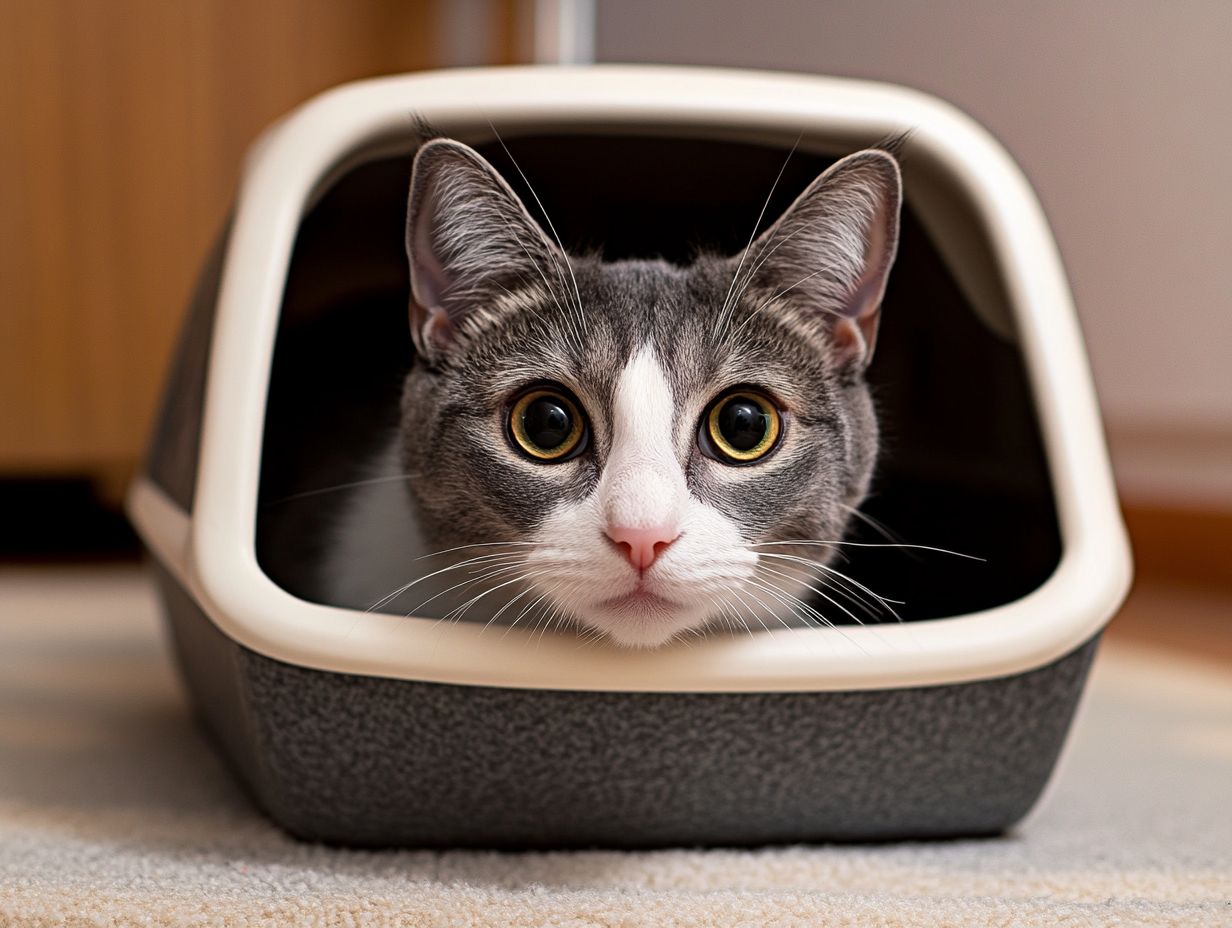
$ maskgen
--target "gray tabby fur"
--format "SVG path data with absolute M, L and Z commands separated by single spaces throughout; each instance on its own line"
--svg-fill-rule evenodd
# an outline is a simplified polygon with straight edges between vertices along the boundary
M 546 595 L 555 567 L 530 564 L 549 575 L 518 580 L 515 568 L 463 589 L 469 593 L 511 580 L 492 597 L 494 607 L 520 596 L 507 619 L 544 599 L 543 616 L 530 612 L 525 622 L 575 623 L 627 645 L 654 646 L 681 632 L 725 626 L 824 621 L 825 610 L 799 604 L 813 592 L 834 590 L 824 574 L 834 549 L 812 545 L 767 549 L 812 560 L 814 567 L 767 561 L 762 542 L 838 540 L 868 489 L 878 450 L 877 423 L 863 374 L 875 342 L 879 305 L 896 247 L 901 185 L 896 159 L 884 150 L 868 149 L 841 160 L 810 185 L 782 217 L 737 257 L 703 256 L 686 268 L 648 259 L 605 263 L 593 256 L 568 256 L 543 231 L 502 178 L 473 150 L 453 140 L 436 139 L 421 147 L 414 166 L 406 233 L 414 293 L 409 317 L 418 356 L 404 386 L 401 429 L 371 468 L 374 474 L 403 471 L 409 479 L 360 492 L 337 528 L 337 543 L 327 568 L 338 600 L 404 612 L 419 602 L 408 593 L 380 600 L 428 571 L 408 554 L 480 545 L 429 563 L 437 571 L 484 552 L 495 570 L 505 557 L 544 542 L 548 515 L 614 491 L 604 472 L 619 440 L 613 410 L 624 372 L 643 355 L 667 382 L 671 399 L 670 454 L 690 501 L 736 533 L 750 576 L 781 591 L 779 596 L 746 584 L 738 602 L 725 587 L 698 585 L 697 597 L 722 588 L 727 609 L 716 600 L 666 633 L 616 634 L 568 595 Z M 589 450 L 569 463 L 547 465 L 526 460 L 511 447 L 504 430 L 512 397 L 532 383 L 564 383 L 583 404 L 592 431 Z M 783 410 L 784 436 L 777 450 L 753 465 L 730 467 L 702 455 L 697 439 L 700 417 L 714 398 L 736 385 L 754 385 L 774 397 Z M 563 522 L 568 541 L 545 540 L 597 559 L 608 540 L 586 523 Z M 598 585 L 613 583 L 610 572 L 593 578 Z

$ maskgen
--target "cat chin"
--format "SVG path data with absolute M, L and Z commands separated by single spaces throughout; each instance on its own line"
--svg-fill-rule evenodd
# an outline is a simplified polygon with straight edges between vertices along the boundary
M 606 601 L 591 607 L 579 621 L 587 628 L 602 632 L 611 642 L 623 648 L 647 650 L 663 646 L 684 632 L 704 626 L 708 618 L 707 613 L 696 608 L 653 597 L 628 596 L 619 599 Z

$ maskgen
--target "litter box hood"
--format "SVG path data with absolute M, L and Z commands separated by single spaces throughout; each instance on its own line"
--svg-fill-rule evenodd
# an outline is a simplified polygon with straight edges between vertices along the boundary
M 1130 565 L 1086 359 L 1063 269 L 1040 206 L 1021 172 L 997 143 L 969 118 L 936 99 L 902 88 L 850 80 L 696 69 L 598 66 L 456 71 L 371 80 L 325 92 L 270 128 L 250 152 L 229 230 L 184 339 L 147 475 L 136 483 L 128 501 L 133 520 L 163 568 L 226 637 L 257 654 L 303 668 L 420 682 L 557 690 L 702 693 L 861 691 L 961 683 L 1026 673 L 1055 662 L 1097 636 L 1128 590 Z M 557 633 L 483 633 L 482 626 L 360 612 L 307 601 L 273 581 L 258 559 L 256 529 L 269 380 L 288 273 L 304 215 L 349 171 L 380 158 L 407 155 L 417 143 L 412 113 L 472 144 L 531 133 L 617 138 L 630 136 L 760 143 L 838 155 L 908 129 L 911 133 L 908 204 L 934 242 L 983 325 L 1017 345 L 1026 371 L 1055 504 L 1061 546 L 1055 567 L 1037 587 L 1017 599 L 975 612 L 896 624 L 717 637 L 639 654 Z

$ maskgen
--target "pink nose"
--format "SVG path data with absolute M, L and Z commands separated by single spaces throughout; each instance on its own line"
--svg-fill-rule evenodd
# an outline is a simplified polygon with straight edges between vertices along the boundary
M 661 553 L 679 537 L 679 533 L 675 528 L 661 525 L 647 528 L 633 528 L 610 526 L 606 529 L 606 534 L 622 551 L 635 569 L 644 570 L 650 566 Z

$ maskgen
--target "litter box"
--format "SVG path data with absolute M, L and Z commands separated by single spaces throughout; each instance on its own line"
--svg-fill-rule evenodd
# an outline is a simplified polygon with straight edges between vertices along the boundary
M 1081 337 L 1061 263 L 1040 206 L 1025 177 L 989 134 L 951 106 L 910 89 L 851 80 L 719 70 L 602 66 L 448 71 L 377 79 L 329 90 L 269 128 L 249 154 L 233 212 L 195 292 L 145 466 L 129 497 L 130 513 L 154 559 L 175 653 L 198 714 L 257 804 L 289 832 L 306 839 L 365 846 L 636 847 L 920 838 L 1001 833 L 1028 813 L 1053 770 L 1102 629 L 1125 596 L 1132 570 Z M 304 508 L 315 489 L 359 478 L 353 464 L 392 421 L 401 379 L 411 361 L 403 232 L 411 157 L 421 139 L 415 116 L 476 147 L 531 201 L 496 132 L 517 159 L 568 246 L 601 248 L 608 257 L 661 255 L 683 261 L 696 246 L 739 251 L 783 162 L 767 222 L 837 157 L 908 129 L 902 240 L 883 306 L 881 337 L 869 375 L 884 434 L 878 476 L 853 532 L 848 573 L 902 606 L 883 621 L 712 637 L 635 652 L 559 630 L 510 629 L 341 607 L 322 600 L 309 575 L 315 545 Z M 888 546 L 873 523 L 906 542 L 965 553 L 981 560 Z

